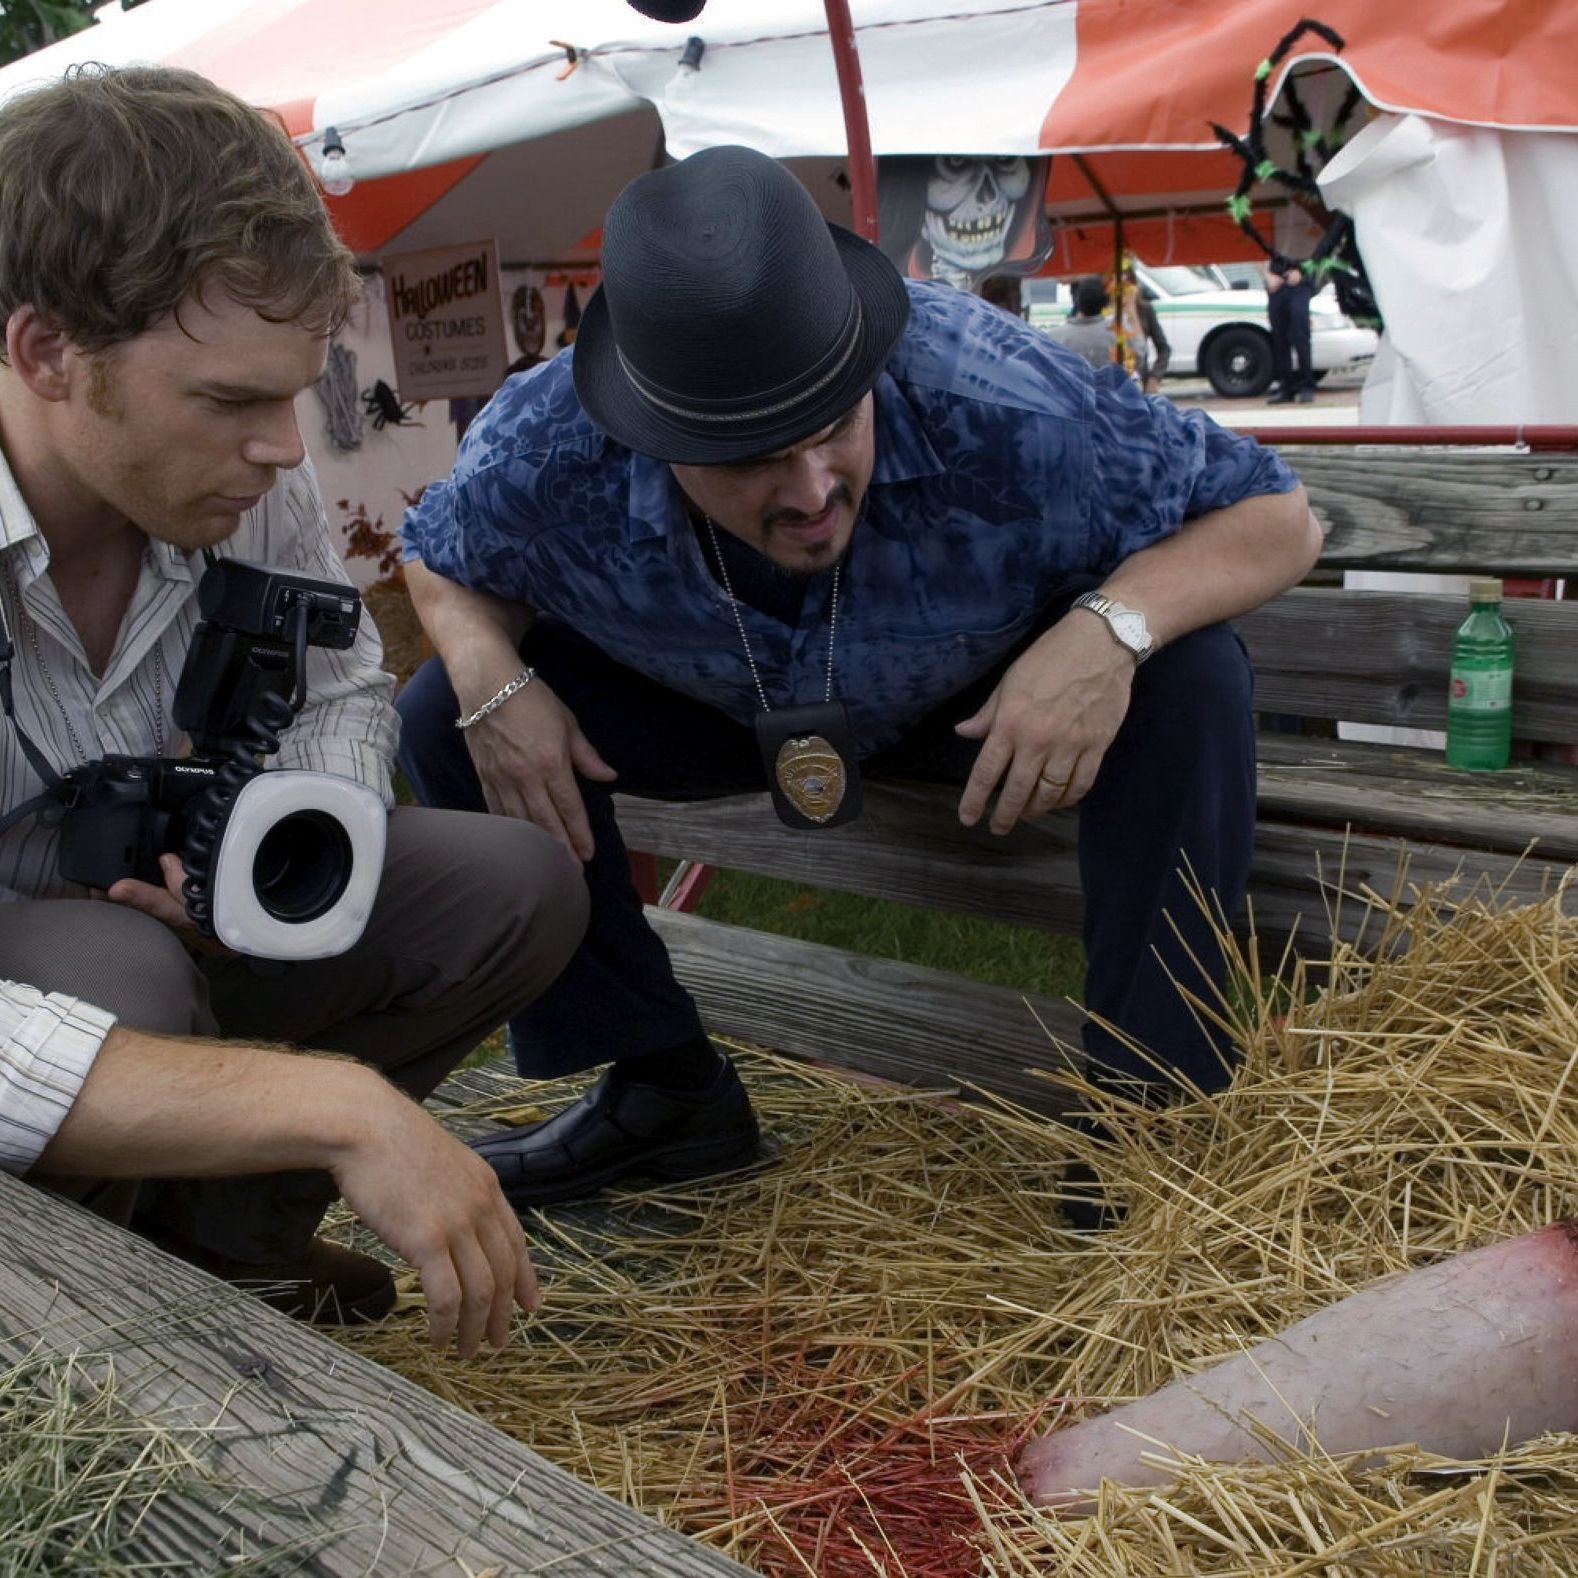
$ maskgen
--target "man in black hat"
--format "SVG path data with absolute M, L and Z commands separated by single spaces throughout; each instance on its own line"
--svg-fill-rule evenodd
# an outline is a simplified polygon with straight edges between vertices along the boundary
M 532 819 L 581 856 L 593 905 L 588 939 L 559 982 L 511 1027 L 519 1067 L 535 1076 L 612 1063 L 583 1101 L 551 1121 L 480 1141 L 513 1200 L 526 1206 L 584 1194 L 626 1175 L 685 1177 L 738 1165 L 755 1154 L 756 1124 L 733 1069 L 711 1046 L 635 896 L 610 790 L 682 801 L 769 788 L 781 818 L 803 828 L 835 826 L 858 809 L 860 779 L 882 773 L 962 782 L 959 818 L 1005 834 L 1018 820 L 1079 803 L 1089 1007 L 1200 1086 L 1220 1086 L 1227 1065 L 1168 977 L 1194 983 L 1215 949 L 1178 872 L 1185 862 L 1230 912 L 1245 891 L 1255 806 L 1248 659 L 1225 621 L 1301 579 L 1321 540 L 1296 477 L 1269 451 L 1143 393 L 1116 368 L 1101 372 L 966 292 L 903 279 L 875 248 L 822 219 L 807 192 L 773 160 L 741 148 L 714 148 L 632 182 L 605 223 L 602 286 L 586 308 L 575 350 L 510 383 L 475 423 L 451 478 L 430 488 L 406 522 L 410 590 L 439 655 L 405 690 L 403 764 L 423 801 Z M 1086 1047 L 1099 1062 L 1129 1076 L 1150 1072 L 1119 1038 L 1092 1025 Z

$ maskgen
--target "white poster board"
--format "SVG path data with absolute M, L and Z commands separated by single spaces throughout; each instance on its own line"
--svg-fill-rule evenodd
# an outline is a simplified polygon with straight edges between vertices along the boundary
M 488 241 L 384 256 L 382 264 L 399 397 L 405 404 L 434 398 L 490 397 L 503 381 L 507 359 L 496 242 Z

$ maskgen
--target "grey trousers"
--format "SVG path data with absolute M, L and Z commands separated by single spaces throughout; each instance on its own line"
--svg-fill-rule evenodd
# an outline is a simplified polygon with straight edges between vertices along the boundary
M 402 807 L 391 813 L 383 878 L 367 929 L 355 948 L 334 959 L 298 962 L 194 958 L 171 929 L 142 913 L 102 901 L 45 899 L 0 904 L 0 977 L 74 995 L 114 1014 L 127 1028 L 155 1034 L 279 1042 L 346 1054 L 377 1067 L 418 1101 L 428 1095 L 468 1051 L 550 986 L 578 947 L 586 926 L 587 898 L 578 863 L 547 835 L 526 822 L 470 813 Z M 242 1178 L 145 1181 L 137 1189 L 130 1221 L 139 1231 L 260 1266 L 302 1255 L 336 1191 L 327 1173 L 299 1171 Z M 72 1180 L 65 1191 L 105 1214 L 124 1214 L 129 1192 Z

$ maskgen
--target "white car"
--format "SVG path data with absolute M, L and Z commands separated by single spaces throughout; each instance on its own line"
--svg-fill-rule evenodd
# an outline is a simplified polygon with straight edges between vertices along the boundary
M 1262 289 L 1230 286 L 1218 270 L 1178 265 L 1154 267 L 1135 262 L 1135 274 L 1152 303 L 1172 350 L 1169 375 L 1205 375 L 1218 396 L 1252 398 L 1263 394 L 1273 381 L 1273 369 L 1266 294 Z M 1362 363 L 1373 357 L 1379 341 L 1375 331 L 1355 325 L 1341 310 L 1328 287 L 1311 300 L 1312 359 L 1317 374 Z M 1048 329 L 1066 318 L 1071 308 L 1070 283 L 1034 278 L 1024 283 L 1030 323 Z

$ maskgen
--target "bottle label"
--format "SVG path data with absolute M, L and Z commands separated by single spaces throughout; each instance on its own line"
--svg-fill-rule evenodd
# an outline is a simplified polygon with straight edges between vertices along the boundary
M 1491 712 L 1505 711 L 1510 707 L 1513 674 L 1511 669 L 1453 671 L 1451 677 L 1450 696 L 1453 706 L 1469 710 Z

